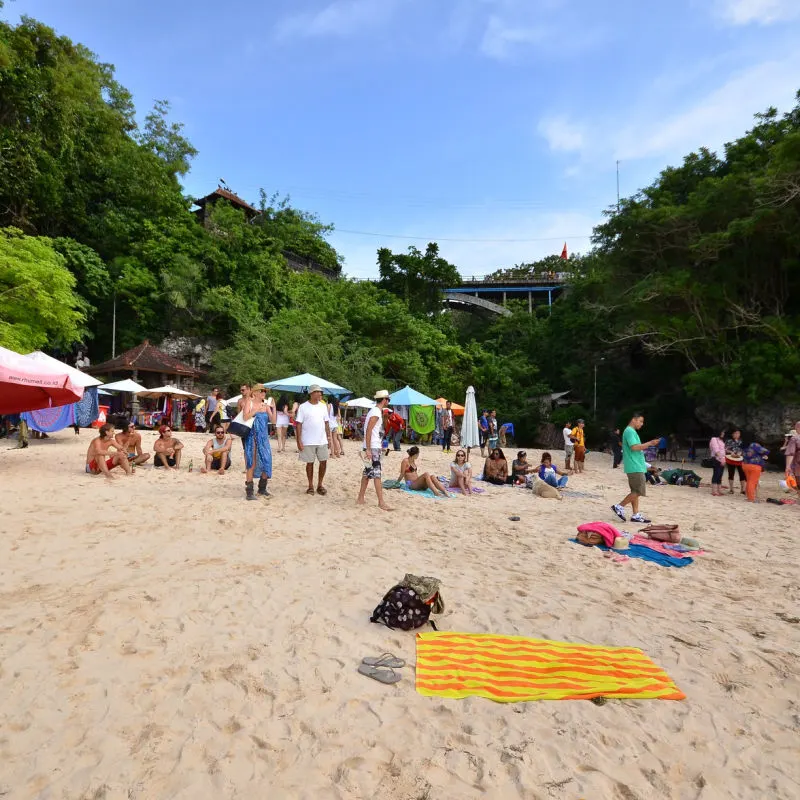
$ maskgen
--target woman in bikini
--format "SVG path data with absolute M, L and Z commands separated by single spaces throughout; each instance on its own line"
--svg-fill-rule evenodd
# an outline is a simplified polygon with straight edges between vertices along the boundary
M 455 459 L 451 464 L 451 472 L 450 487 L 459 489 L 465 496 L 472 497 L 472 485 L 471 487 L 472 476 L 471 465 L 466 459 L 466 454 L 464 450 L 460 449 L 455 453 Z
M 413 446 L 407 450 L 407 455 L 402 461 L 399 480 L 405 482 L 407 488 L 417 491 L 423 491 L 430 488 L 437 495 L 444 497 L 448 496 L 446 491 L 438 479 L 428 473 L 419 474 L 416 462 L 419 455 L 419 447 Z

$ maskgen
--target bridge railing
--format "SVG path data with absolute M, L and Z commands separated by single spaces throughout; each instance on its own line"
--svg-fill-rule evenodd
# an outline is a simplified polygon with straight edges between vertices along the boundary
M 498 277 L 492 274 L 484 275 L 462 276 L 462 284 L 479 283 L 518 284 L 549 284 L 555 281 L 564 282 L 568 282 L 573 279 L 574 274 L 570 272 L 551 272 L 549 273 L 541 273 L 526 277 Z

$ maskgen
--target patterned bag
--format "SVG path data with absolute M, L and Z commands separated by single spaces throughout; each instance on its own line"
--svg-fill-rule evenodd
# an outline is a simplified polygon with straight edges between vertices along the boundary
M 374 623 L 384 623 L 387 627 L 409 630 L 421 627 L 428 623 L 436 630 L 438 630 L 434 622 L 430 618 L 431 613 L 443 613 L 444 603 L 439 590 L 440 582 L 437 578 L 421 577 L 407 574 L 401 583 L 391 588 L 373 612 L 370 621 Z

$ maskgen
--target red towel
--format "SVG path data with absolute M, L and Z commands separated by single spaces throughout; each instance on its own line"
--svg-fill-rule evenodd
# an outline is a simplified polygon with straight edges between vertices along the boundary
M 614 526 L 604 522 L 588 522 L 577 527 L 578 532 L 593 532 L 602 536 L 604 541 L 608 547 L 613 547 L 614 541 L 622 535 Z

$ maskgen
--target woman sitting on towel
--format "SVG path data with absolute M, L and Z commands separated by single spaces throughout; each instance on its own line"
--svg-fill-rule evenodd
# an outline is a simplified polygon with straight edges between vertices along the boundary
M 525 486 L 527 482 L 526 479 L 536 468 L 527 462 L 527 453 L 524 451 L 519 451 L 516 459 L 513 460 L 511 470 L 514 485 Z
M 566 487 L 568 480 L 568 474 L 552 463 L 552 455 L 548 452 L 543 452 L 541 458 L 541 462 L 537 472 L 538 477 L 546 483 L 558 489 Z
M 472 478 L 471 465 L 466 459 L 466 454 L 464 450 L 460 449 L 456 452 L 454 462 L 451 463 L 451 470 L 450 487 L 459 489 L 465 496 L 472 496 L 472 488 L 471 484 Z
M 508 481 L 508 465 L 503 451 L 499 448 L 494 448 L 484 462 L 483 480 L 496 485 L 505 485 Z
M 400 473 L 398 480 L 404 482 L 407 488 L 416 491 L 423 491 L 428 488 L 436 495 L 447 497 L 448 495 L 446 491 L 438 479 L 428 473 L 419 474 L 417 464 L 416 464 L 419 454 L 419 447 L 413 446 L 407 450 L 407 455 L 402 461 Z

